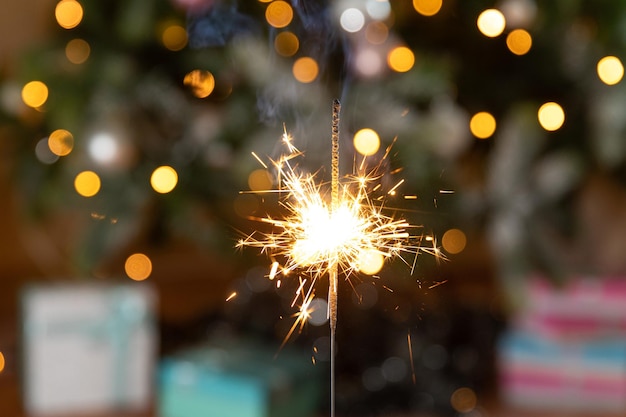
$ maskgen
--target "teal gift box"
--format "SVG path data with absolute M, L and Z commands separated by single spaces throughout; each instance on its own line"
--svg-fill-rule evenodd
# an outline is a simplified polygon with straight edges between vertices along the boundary
M 324 384 L 323 368 L 312 363 L 310 356 L 302 352 L 289 349 L 278 350 L 255 343 L 239 341 L 217 345 L 209 345 L 185 351 L 163 359 L 159 369 L 159 417 L 199 417 L 208 416 L 231 417 L 309 417 L 319 410 L 321 394 Z
M 23 291 L 21 299 L 22 319 L 22 371 L 24 407 L 29 416 L 83 415 L 121 410 L 145 410 L 152 406 L 154 372 L 158 345 L 155 319 L 156 295 L 151 286 L 143 283 L 115 284 L 66 283 L 53 285 L 43 284 L 30 286 Z

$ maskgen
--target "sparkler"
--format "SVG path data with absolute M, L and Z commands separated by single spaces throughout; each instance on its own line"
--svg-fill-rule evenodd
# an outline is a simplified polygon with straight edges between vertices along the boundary
M 268 278 L 280 283 L 280 275 L 286 276 L 294 272 L 298 273 L 299 285 L 293 300 L 292 307 L 301 299 L 301 304 L 293 325 L 284 340 L 283 345 L 298 327 L 302 329 L 311 312 L 310 304 L 314 296 L 317 281 L 327 274 L 329 278 L 328 297 L 328 316 L 330 328 L 331 417 L 334 417 L 335 380 L 335 337 L 337 325 L 337 292 L 340 274 L 348 281 L 359 272 L 374 276 L 381 268 L 385 261 L 394 258 L 402 259 L 413 271 L 419 252 L 426 252 L 441 256 L 433 237 L 411 233 L 421 227 L 409 224 L 405 219 L 394 217 L 393 211 L 384 204 L 386 195 L 394 195 L 403 180 L 399 181 L 384 194 L 381 182 L 382 175 L 379 171 L 383 161 L 370 171 L 365 171 L 365 156 L 359 167 L 358 172 L 340 181 L 339 172 L 339 126 L 340 102 L 334 99 L 333 104 L 331 139 L 331 168 L 330 201 L 328 201 L 328 184 L 318 181 L 315 174 L 301 173 L 294 159 L 303 155 L 293 144 L 285 129 L 283 141 L 289 152 L 276 160 L 269 160 L 276 173 L 277 189 L 252 191 L 258 193 L 279 193 L 279 207 L 285 212 L 284 216 L 275 218 L 270 216 L 252 218 L 271 226 L 271 232 L 255 232 L 239 240 L 237 247 L 255 247 L 268 255 L 272 262 Z M 253 152 L 254 157 L 267 169 L 268 165 Z M 423 240 L 429 241 L 431 246 L 422 246 Z M 381 160 L 389 156 L 390 146 Z

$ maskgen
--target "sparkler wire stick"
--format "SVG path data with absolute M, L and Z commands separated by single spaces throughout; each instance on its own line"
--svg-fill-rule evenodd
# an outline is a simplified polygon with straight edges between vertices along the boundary
M 329 311 L 330 337 L 330 398 L 331 404 L 330 417 L 335 417 L 335 337 L 337 322 L 337 300 L 338 268 L 337 261 L 333 261 L 329 269 L 329 286 L 328 305 Z M 339 115 L 341 107 L 339 100 L 335 99 L 332 106 L 331 153 L 331 214 L 337 210 L 339 203 Z

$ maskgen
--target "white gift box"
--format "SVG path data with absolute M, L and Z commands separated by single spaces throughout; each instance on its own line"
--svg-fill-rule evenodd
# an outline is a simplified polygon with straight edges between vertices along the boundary
M 150 407 L 153 390 L 153 376 L 157 352 L 157 334 L 154 317 L 156 297 L 151 287 L 141 282 L 117 285 L 71 284 L 34 286 L 25 290 L 22 297 L 23 337 L 23 386 L 24 408 L 31 415 L 52 415 L 99 412 L 111 410 L 141 410 Z

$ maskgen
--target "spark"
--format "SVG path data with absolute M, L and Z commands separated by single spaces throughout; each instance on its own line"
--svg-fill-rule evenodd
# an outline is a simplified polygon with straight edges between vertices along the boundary
M 444 281 L 440 281 L 436 282 L 428 287 L 428 289 L 432 289 L 444 284 L 447 283 L 448 280 L 442 280 Z
M 414 362 L 413 356 L 413 352 L 410 329 L 407 333 L 407 341 L 409 354 L 409 358 L 411 366 L 412 381 L 415 386 L 416 383 L 416 378 Z
M 253 193 L 275 193 L 278 197 L 279 215 L 268 215 L 251 218 L 269 227 L 269 231 L 257 230 L 238 241 L 237 248 L 250 247 L 257 248 L 272 260 L 269 276 L 272 281 L 279 275 L 288 275 L 295 272 L 300 276 L 309 277 L 299 283 L 292 306 L 302 297 L 301 305 L 293 327 L 289 332 L 289 337 L 308 320 L 306 312 L 316 285 L 323 276 L 329 276 L 332 282 L 333 270 L 348 282 L 359 274 L 373 275 L 379 272 L 385 262 L 398 259 L 414 269 L 418 253 L 427 252 L 438 257 L 442 256 L 433 237 L 419 232 L 423 227 L 410 224 L 405 218 L 396 217 L 397 211 L 386 205 L 386 197 L 394 193 L 404 180 L 397 181 L 388 191 L 383 184 L 383 164 L 390 153 L 389 147 L 383 159 L 371 169 L 363 170 L 341 178 L 333 190 L 333 184 L 319 180 L 319 172 L 309 173 L 300 169 L 296 159 L 304 154 L 293 145 L 293 139 L 284 127 L 282 141 L 288 152 L 266 164 L 253 152 L 254 157 L 264 166 L 271 166 L 275 172 L 278 189 L 259 191 Z M 333 305 L 332 297 L 336 296 L 336 283 L 329 282 L 329 310 Z M 328 311 L 331 322 L 336 312 Z M 372 264 L 379 267 L 372 269 Z
M 237 292 L 233 292 L 226 298 L 226 302 L 230 301 L 231 300 L 237 296 Z

